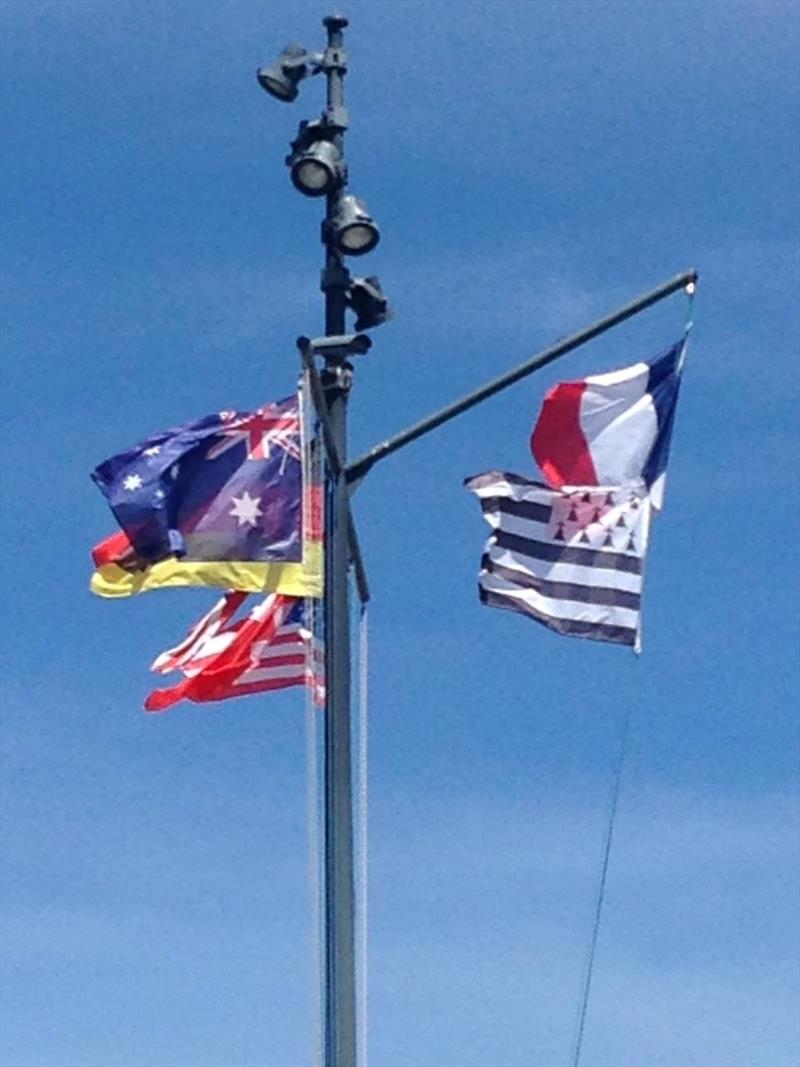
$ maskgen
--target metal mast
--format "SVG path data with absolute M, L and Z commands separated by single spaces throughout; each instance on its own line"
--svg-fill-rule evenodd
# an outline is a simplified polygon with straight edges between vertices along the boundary
M 323 54 L 312 54 L 298 44 L 287 44 L 274 66 L 258 70 L 258 81 L 273 97 L 288 103 L 297 97 L 299 83 L 310 74 L 324 73 L 327 84 L 326 107 L 319 120 L 301 122 L 287 161 L 294 186 L 307 197 L 325 197 L 326 210 L 321 234 L 326 256 L 320 284 L 325 298 L 325 336 L 312 340 L 301 338 L 297 342 L 310 377 L 314 402 L 321 419 L 326 450 L 325 617 L 326 701 L 324 735 L 324 1041 L 326 1067 L 357 1067 L 353 796 L 350 703 L 349 568 L 352 559 L 362 602 L 369 596 L 351 516 L 345 469 L 347 454 L 347 404 L 353 376 L 352 355 L 365 353 L 372 342 L 363 334 L 346 334 L 346 310 L 356 311 L 358 329 L 367 329 L 385 322 L 391 315 L 377 278 L 351 278 L 343 257 L 367 254 L 379 241 L 379 231 L 362 201 L 347 193 L 348 174 L 344 156 L 344 135 L 349 123 L 342 89 L 348 61 L 343 45 L 344 16 L 332 15 L 323 19 L 328 42 Z M 313 359 L 319 355 L 325 364 L 319 377 Z
M 327 480 L 325 575 L 326 699 L 324 741 L 325 992 L 324 999 L 325 1064 L 329 1067 L 356 1067 L 356 992 L 355 983 L 353 821 L 350 704 L 348 497 L 346 480 L 341 474 Z M 350 278 L 335 240 L 334 222 L 341 202 L 346 178 L 326 194 L 326 215 L 323 231 L 325 262 L 321 283 L 325 298 L 325 336 L 344 336 L 347 290 Z M 333 128 L 333 143 L 341 154 L 347 120 L 343 102 L 343 80 L 347 65 L 342 36 L 348 20 L 337 15 L 324 18 L 329 42 L 322 61 L 327 79 L 326 123 Z M 322 377 L 334 446 L 342 465 L 347 461 L 347 406 L 353 367 L 343 354 L 327 356 Z

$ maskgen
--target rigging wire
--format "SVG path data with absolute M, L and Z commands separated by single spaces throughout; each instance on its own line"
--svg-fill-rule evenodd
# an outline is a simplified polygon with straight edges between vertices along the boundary
M 307 632 L 305 706 L 307 863 L 308 895 L 310 914 L 310 979 L 312 1047 L 312 1067 L 323 1067 L 323 1015 L 324 995 L 322 938 L 323 934 L 323 902 L 321 846 L 322 830 L 321 733 L 320 729 L 318 651 L 323 645 L 324 614 L 317 598 L 306 598 L 304 604 L 304 619 Z M 308 371 L 303 372 L 300 382 L 301 435 L 303 454 L 302 522 L 304 530 L 312 529 L 315 524 L 315 510 L 314 487 L 321 483 L 323 458 L 318 439 L 317 417 L 312 403 Z
M 605 894 L 605 891 L 622 776 L 627 747 L 631 715 L 631 708 L 629 703 L 626 709 L 621 734 L 617 763 L 614 775 L 609 814 L 605 838 L 601 868 L 589 949 L 581 998 L 572 1063 L 572 1067 L 579 1067 L 589 998 Z
M 359 684 L 358 733 L 358 798 L 357 802 L 358 836 L 357 898 L 359 965 L 359 1017 L 358 1021 L 359 1047 L 358 1060 L 360 1067 L 367 1067 L 368 1037 L 368 617 L 366 604 L 361 604 L 359 620 Z
M 321 860 L 320 852 L 321 832 L 321 802 L 318 713 L 313 686 L 307 684 L 305 707 L 306 743 L 307 827 L 308 860 L 308 886 L 310 911 L 311 991 L 312 1032 L 313 1038 L 313 1067 L 322 1067 L 322 1015 L 323 993 Z

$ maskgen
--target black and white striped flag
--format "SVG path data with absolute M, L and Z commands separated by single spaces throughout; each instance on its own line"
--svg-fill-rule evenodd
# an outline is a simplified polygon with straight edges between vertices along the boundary
M 466 486 L 480 498 L 483 514 L 492 529 L 483 557 L 479 579 L 480 598 L 487 605 L 523 613 L 558 633 L 633 646 L 640 652 L 640 609 L 644 558 L 647 546 L 651 505 L 646 489 L 595 486 L 555 489 L 514 474 L 492 471 L 467 479 Z

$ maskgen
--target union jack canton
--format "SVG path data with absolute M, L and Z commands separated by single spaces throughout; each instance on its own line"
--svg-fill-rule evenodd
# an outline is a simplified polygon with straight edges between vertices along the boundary
M 300 406 L 296 395 L 249 412 L 222 411 L 187 424 L 151 435 L 139 444 L 101 463 L 91 475 L 109 502 L 133 554 L 145 566 L 174 554 L 187 561 L 224 561 L 300 562 L 302 558 L 302 451 Z

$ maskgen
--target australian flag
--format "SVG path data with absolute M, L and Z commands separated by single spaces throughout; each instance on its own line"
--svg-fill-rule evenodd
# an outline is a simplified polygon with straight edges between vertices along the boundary
M 229 560 L 289 563 L 303 560 L 301 422 L 298 398 L 294 396 L 247 413 L 225 411 L 152 435 L 141 443 L 101 463 L 91 475 L 108 502 L 123 531 L 123 552 L 117 534 L 115 551 L 118 559 L 127 556 L 126 565 L 147 566 L 172 556 L 187 561 Z

